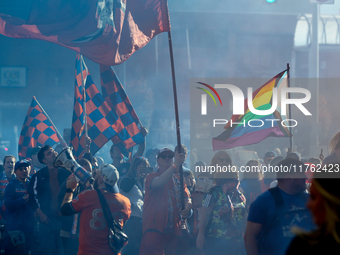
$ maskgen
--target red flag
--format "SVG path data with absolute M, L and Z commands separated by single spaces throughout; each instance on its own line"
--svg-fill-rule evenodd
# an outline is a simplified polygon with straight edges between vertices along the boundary
M 167 6 L 166 0 L 123 0 L 119 1 L 107 0 L 64 0 L 46 1 L 34 0 L 29 17 L 27 22 L 18 18 L 0 14 L 0 33 L 6 36 L 16 38 L 37 39 L 52 42 L 64 46 L 82 54 L 93 61 L 101 64 L 110 66 L 120 64 L 130 57 L 134 52 L 147 44 L 153 37 L 162 32 L 170 30 Z

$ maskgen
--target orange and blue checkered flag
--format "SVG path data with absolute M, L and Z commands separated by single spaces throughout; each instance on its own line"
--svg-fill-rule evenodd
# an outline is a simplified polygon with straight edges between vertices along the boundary
M 124 131 L 121 136 L 116 136 L 112 138 L 112 142 L 119 148 L 121 152 L 125 154 L 124 152 L 124 148 L 127 150 L 138 144 L 142 143 L 144 141 L 144 137 L 140 131 L 141 125 L 138 117 L 122 85 L 113 69 L 109 66 L 100 65 L 101 87 L 103 96 L 105 100 L 111 108 L 119 117 L 122 121 L 124 125 Z
M 48 145 L 52 146 L 59 142 L 59 137 L 58 139 L 57 133 L 50 120 L 40 105 L 37 101 L 35 97 L 33 97 L 31 104 L 29 108 L 20 134 L 18 150 L 19 152 L 18 154 L 20 159 L 29 158 L 30 156 L 30 150 L 35 147 L 39 146 L 44 147 L 42 146 Z
M 94 83 L 82 57 L 77 53 L 76 66 L 75 97 L 71 133 L 71 143 L 74 149 L 74 155 L 76 158 L 81 157 L 85 150 L 85 145 L 84 141 L 86 136 L 85 131 L 85 123 L 87 123 L 88 136 L 91 138 L 92 142 L 90 148 L 91 153 L 94 154 L 111 139 L 116 136 L 121 140 L 124 140 L 124 134 L 125 130 L 122 121 L 116 113 L 112 111 L 107 102 L 106 102 Z M 85 86 L 85 94 L 84 91 L 83 79 Z M 83 104 L 85 100 L 87 104 Z

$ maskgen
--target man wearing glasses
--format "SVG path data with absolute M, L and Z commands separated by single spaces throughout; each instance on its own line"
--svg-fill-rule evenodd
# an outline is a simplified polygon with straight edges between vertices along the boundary
M 179 168 L 185 161 L 184 153 L 176 154 L 168 148 L 163 148 L 158 152 L 157 159 L 158 166 L 153 173 L 151 173 L 146 177 L 145 186 L 145 193 L 143 213 L 143 234 L 140 252 L 141 255 L 171 254 L 175 254 L 176 248 L 177 236 L 181 236 L 181 218 L 186 218 L 190 215 L 191 203 L 190 196 L 186 186 L 184 184 L 185 202 L 185 209 L 181 211 L 181 205 L 179 173 Z

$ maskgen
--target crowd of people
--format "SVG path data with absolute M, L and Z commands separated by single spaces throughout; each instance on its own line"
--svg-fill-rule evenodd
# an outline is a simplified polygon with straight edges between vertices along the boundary
M 31 158 L 17 161 L 14 156 L 8 155 L 3 160 L 3 171 L 0 175 L 0 196 L 1 210 L 0 233 L 0 254 L 49 255 L 102 254 L 142 255 L 175 254 L 183 255 L 212 254 L 245 255 L 322 254 L 337 254 L 340 247 L 340 192 L 338 188 L 340 156 L 340 131 L 330 142 L 330 155 L 326 158 L 321 155 L 303 161 L 297 152 L 289 152 L 285 156 L 273 151 L 266 151 L 262 162 L 250 159 L 246 167 L 259 170 L 241 173 L 236 166 L 236 171 L 196 172 L 186 164 L 188 149 L 184 145 L 174 150 L 167 148 L 151 149 L 144 154 L 145 144 L 139 145 L 138 151 L 126 161 L 115 145 L 110 148 L 111 164 L 95 157 L 88 151 L 76 162 L 93 177 L 93 182 L 82 183 L 70 170 L 53 166 L 58 152 L 49 145 L 33 148 L 31 152 Z M 109 241 L 109 228 L 112 222 L 127 235 L 128 239 L 122 250 L 112 249 L 116 244 Z M 233 166 L 233 160 L 227 151 L 217 151 L 211 160 L 210 165 L 224 167 Z M 264 173 L 260 167 L 271 166 L 289 170 Z M 206 167 L 206 163 L 198 160 L 194 166 Z M 183 187 L 180 180 L 180 168 L 183 168 Z M 317 170 L 317 166 L 322 166 L 323 172 Z M 100 196 L 105 198 L 106 206 Z M 108 213 L 113 217 L 108 220 Z

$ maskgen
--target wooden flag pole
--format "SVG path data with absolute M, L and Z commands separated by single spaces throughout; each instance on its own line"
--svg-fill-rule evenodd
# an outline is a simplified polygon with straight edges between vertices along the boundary
M 35 96 L 33 96 L 33 98 L 41 109 L 44 114 L 50 122 L 53 127 L 54 128 L 61 143 L 63 147 L 63 148 L 67 147 L 67 145 L 65 141 L 61 135 L 60 134 L 58 130 L 48 115 L 40 104 L 37 100 Z
M 287 86 L 290 87 L 290 66 L 288 62 L 287 65 Z M 289 139 L 290 137 L 290 149 L 292 152 L 293 148 L 293 143 L 292 136 L 293 136 L 292 132 L 292 128 L 290 125 L 289 129 L 290 135 Z M 291 104 L 289 104 L 289 118 L 291 118 Z M 290 92 L 288 95 L 288 99 L 290 99 Z
M 182 152 L 182 149 L 180 135 L 180 130 L 179 115 L 178 108 L 177 91 L 174 62 L 173 51 L 172 42 L 171 31 L 171 27 L 168 33 L 168 38 L 169 46 L 170 58 L 171 66 L 172 78 L 173 88 L 174 100 L 175 114 L 176 124 L 177 144 L 178 154 Z M 180 178 L 181 200 L 181 205 L 183 210 L 185 209 L 184 194 L 184 186 L 183 169 L 182 165 L 180 166 L 179 167 Z M 168 4 L 167 2 L 167 10 L 168 16 L 169 26 L 170 28 L 170 18 Z

